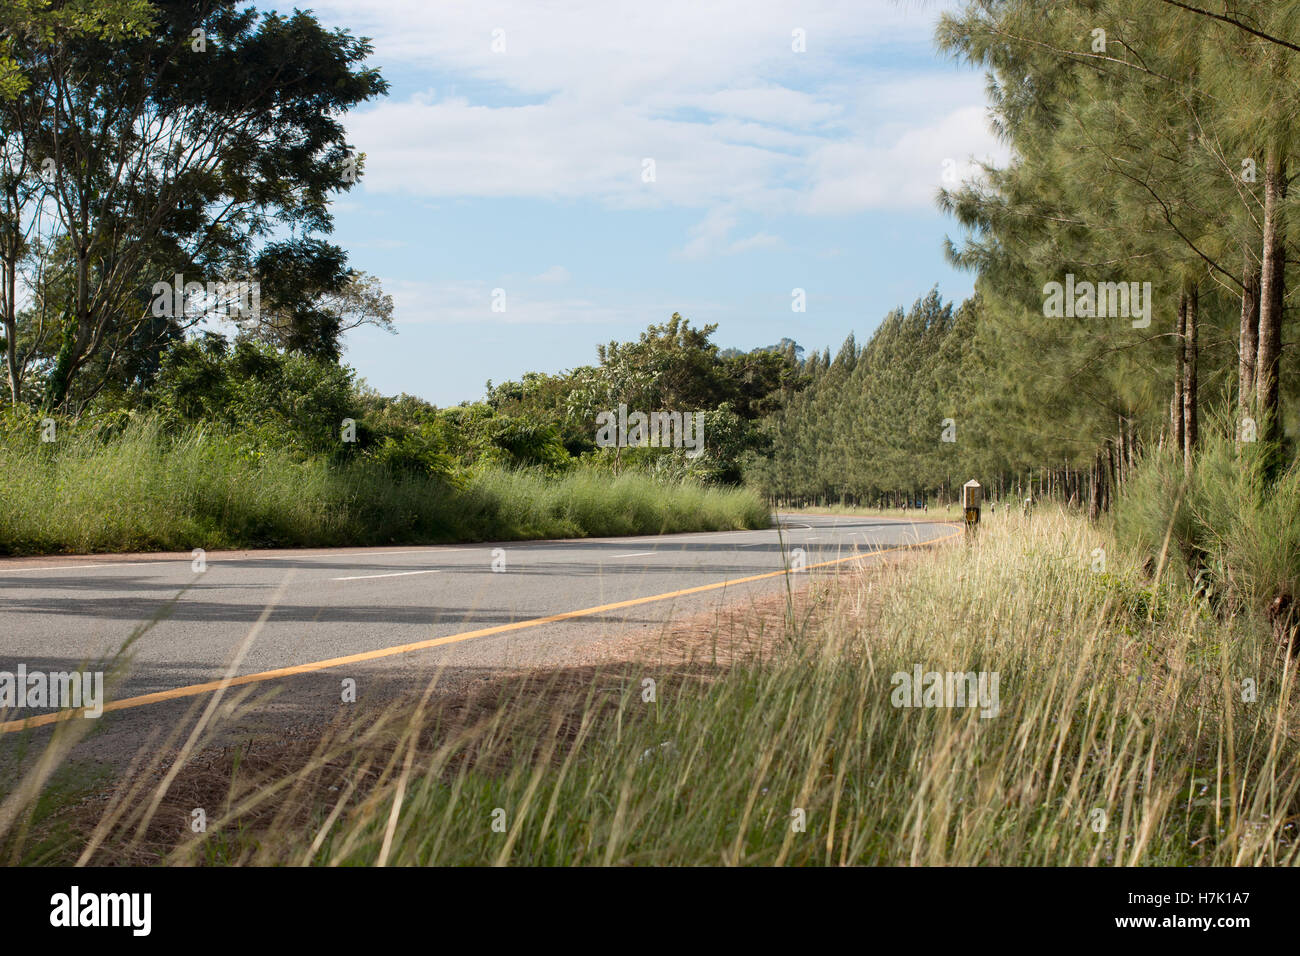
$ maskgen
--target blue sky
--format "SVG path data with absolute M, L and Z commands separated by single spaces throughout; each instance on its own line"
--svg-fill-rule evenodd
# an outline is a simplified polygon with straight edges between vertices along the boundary
M 349 138 L 366 157 L 363 180 L 336 203 L 336 241 L 349 251 L 353 266 L 378 276 L 395 301 L 396 336 L 363 328 L 346 336 L 344 360 L 384 393 L 409 392 L 444 406 L 483 395 L 484 383 L 593 363 L 597 342 L 628 339 L 677 310 L 698 324 L 718 323 L 718 344 L 752 349 L 790 336 L 808 349 L 838 346 L 851 330 L 863 341 L 891 308 L 908 305 L 935 285 L 946 298 L 968 296 L 973 279 L 945 264 L 941 240 L 959 229 L 934 208 L 945 172 L 964 178 L 971 158 L 1005 158 L 988 128 L 983 77 L 933 52 L 933 22 L 952 2 L 873 0 L 822 2 L 664 0 L 653 4 L 608 0 L 328 0 L 310 5 L 322 22 L 373 38 L 373 62 L 391 82 L 390 96 L 348 114 Z M 793 290 L 805 290 L 806 312 L 792 312 Z

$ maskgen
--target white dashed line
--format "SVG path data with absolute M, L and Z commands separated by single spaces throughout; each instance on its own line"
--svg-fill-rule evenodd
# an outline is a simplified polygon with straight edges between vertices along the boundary
M 335 581 L 343 581 L 413 575 L 433 573 L 439 573 L 441 569 L 427 569 L 414 571 L 386 573 L 354 576 L 340 577 L 331 579 Z

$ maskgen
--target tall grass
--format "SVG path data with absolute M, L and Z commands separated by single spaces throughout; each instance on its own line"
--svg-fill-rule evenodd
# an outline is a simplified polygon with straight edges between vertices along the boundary
M 952 546 L 904 571 L 873 571 L 826 583 L 811 623 L 791 623 L 784 652 L 713 668 L 677 668 L 639 663 L 589 676 L 553 674 L 521 684 L 484 713 L 439 711 L 425 698 L 327 736 L 299 770 L 280 776 L 236 775 L 225 808 L 211 816 L 207 834 L 176 837 L 171 862 L 363 864 L 809 864 L 1235 865 L 1297 863 L 1300 769 L 1293 673 L 1245 619 L 1220 620 L 1179 580 L 1152 583 L 1106 532 L 1046 507 L 1032 517 L 1010 514 L 986 523 L 973 543 Z M 1000 711 L 985 719 L 976 708 L 895 707 L 893 674 L 923 670 L 998 672 Z M 90 859 L 111 860 L 148 828 L 141 796 L 121 797 L 123 839 L 105 839 Z M 653 703 L 642 694 L 647 675 L 659 682 Z
M 578 470 L 558 476 L 497 469 L 472 472 L 460 484 L 390 470 L 367 461 L 341 464 L 253 445 L 217 428 L 198 428 L 167 436 L 156 422 L 143 422 L 107 439 L 65 429 L 49 444 L 10 434 L 0 442 L 0 554 L 208 548 L 362 545 L 654 533 L 767 526 L 768 510 L 753 492 L 657 481 L 636 472 L 612 478 Z

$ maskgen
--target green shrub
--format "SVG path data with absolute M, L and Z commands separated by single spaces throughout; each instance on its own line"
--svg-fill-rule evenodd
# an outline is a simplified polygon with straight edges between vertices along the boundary
M 280 350 L 266 344 L 240 339 L 232 345 L 223 337 L 209 332 L 202 337 L 174 344 L 165 355 L 151 395 L 158 411 L 176 427 L 208 421 L 223 424 L 247 440 L 270 447 L 288 447 L 305 454 L 339 450 L 342 420 L 358 415 L 352 370 L 330 362 Z
M 1191 478 L 1185 477 L 1182 459 L 1167 447 L 1146 455 L 1120 497 L 1114 510 L 1118 539 L 1147 557 L 1150 567 L 1157 566 L 1163 551 L 1168 569 L 1194 583 L 1221 610 L 1246 608 L 1260 613 L 1279 594 L 1300 595 L 1300 462 L 1294 462 L 1271 481 L 1266 478 L 1266 460 L 1260 446 L 1248 443 L 1237 445 L 1220 419 L 1206 429 Z

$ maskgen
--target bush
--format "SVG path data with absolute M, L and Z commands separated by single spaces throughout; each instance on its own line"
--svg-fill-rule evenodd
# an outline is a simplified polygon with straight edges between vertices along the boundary
M 482 459 L 486 464 L 500 466 L 539 466 L 555 469 L 567 467 L 571 463 L 571 459 L 554 425 L 530 422 L 519 418 L 497 416 L 489 421 L 485 430 L 485 449 Z
M 1260 615 L 1278 595 L 1300 595 L 1300 462 L 1294 462 L 1270 482 L 1266 477 L 1267 463 L 1261 446 L 1250 444 L 1236 445 L 1220 422 L 1207 429 L 1192 478 L 1185 478 L 1182 461 L 1169 448 L 1153 452 L 1143 460 L 1115 506 L 1115 522 L 1118 539 L 1145 555 L 1151 568 L 1157 566 L 1168 536 L 1167 562 L 1169 569 L 1186 576 L 1224 613 L 1246 608 Z
M 303 455 L 338 450 L 343 419 L 358 416 L 353 371 L 330 362 L 290 352 L 282 352 L 269 345 L 241 339 L 232 345 L 220 335 L 208 333 L 199 338 L 174 344 L 165 356 L 151 395 L 159 412 L 174 426 L 216 421 L 247 440 L 267 447 L 292 448 Z
M 446 451 L 446 443 L 436 422 L 428 422 L 416 428 L 384 435 L 363 452 L 365 459 L 394 473 L 405 473 L 455 484 L 460 484 L 456 460 Z

